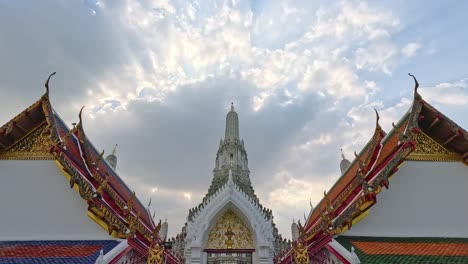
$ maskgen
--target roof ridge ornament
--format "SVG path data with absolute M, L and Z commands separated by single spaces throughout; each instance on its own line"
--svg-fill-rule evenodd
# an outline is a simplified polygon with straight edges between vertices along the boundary
M 418 92 L 419 91 L 417 91 L 419 87 L 419 83 L 414 75 L 410 73 L 407 74 L 413 78 L 415 83 L 414 92 L 414 96 L 416 99 L 420 99 L 421 97 Z
M 56 72 L 54 72 L 50 74 L 46 81 L 44 85 L 46 89 L 46 93 L 48 96 L 49 92 L 49 82 L 52 76 L 56 74 Z
M 82 108 L 80 109 L 78 117 L 79 117 L 79 123 L 82 123 L 82 112 L 85 107 L 86 106 L 82 106 Z
M 83 129 L 82 120 L 82 112 L 85 107 L 86 106 L 82 106 L 80 110 L 78 115 L 79 119 L 79 121 L 77 125 L 76 124 L 76 129 L 81 130 Z
M 118 143 L 117 145 L 116 143 L 112 152 L 112 155 L 116 156 L 115 155 L 117 152 Z
M 374 110 L 376 114 L 376 122 L 378 125 L 380 117 L 378 112 L 376 108 L 374 108 Z
M 400 142 L 403 142 L 407 140 L 408 138 L 408 136 L 404 134 L 406 133 L 401 132 L 397 126 L 396 126 L 394 122 L 392 122 L 392 124 L 393 130 L 397 132 L 398 134 L 398 138 Z
M 378 112 L 376 108 L 373 108 L 376 114 L 376 129 L 382 128 L 381 127 L 379 123 L 380 117 Z

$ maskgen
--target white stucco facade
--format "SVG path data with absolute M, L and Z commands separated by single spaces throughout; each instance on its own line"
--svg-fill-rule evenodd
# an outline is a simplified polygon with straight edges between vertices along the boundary
M 467 203 L 468 199 L 468 167 L 460 162 L 439 162 L 405 161 L 399 170 L 390 180 L 390 185 L 388 190 L 384 188 L 377 198 L 377 204 L 370 209 L 369 215 L 354 225 L 352 229 L 343 234 L 347 236 L 374 236 L 397 237 L 468 237 L 468 229 L 466 225 L 468 217 Z
M 51 160 L 0 160 L 0 201 L 0 240 L 86 240 L 113 239 L 102 228 L 87 216 L 87 204 L 75 190 L 71 189 L 68 182 L 59 169 L 55 162 Z
M 204 250 L 210 229 L 225 212 L 230 208 L 245 223 L 252 233 L 255 246 L 255 250 L 253 254 L 253 263 L 273 263 L 273 233 L 271 219 L 267 219 L 258 205 L 254 204 L 253 200 L 246 194 L 235 184 L 230 176 L 228 182 L 210 198 L 209 198 L 204 207 L 195 217 L 193 221 L 188 223 L 185 251 L 185 255 L 186 263 L 206 263 L 207 259 L 207 254 Z

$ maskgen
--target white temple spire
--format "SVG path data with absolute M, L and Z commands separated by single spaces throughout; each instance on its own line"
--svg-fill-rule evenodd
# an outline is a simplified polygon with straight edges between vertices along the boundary
M 115 154 L 116 154 L 118 145 L 116 144 L 111 154 L 106 157 L 106 160 L 113 169 L 116 170 L 117 160 L 117 158 Z
M 238 116 L 234 109 L 234 106 L 232 102 L 231 104 L 231 109 L 228 113 L 226 117 L 226 121 L 225 140 L 227 142 L 238 142 L 239 140 L 239 125 Z
M 351 163 L 350 161 L 346 159 L 344 153 L 343 154 L 343 149 L 341 149 L 342 162 L 341 160 L 340 165 L 340 170 L 343 175 L 349 167 L 350 167 Z

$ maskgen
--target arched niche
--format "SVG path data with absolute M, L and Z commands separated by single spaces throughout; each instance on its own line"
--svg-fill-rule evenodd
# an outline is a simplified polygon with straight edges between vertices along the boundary
M 273 241 L 272 234 L 271 220 L 267 220 L 258 208 L 241 193 L 234 189 L 223 190 L 229 193 L 221 193 L 215 199 L 210 201 L 207 205 L 197 217 L 188 230 L 186 249 L 186 263 L 206 263 L 207 259 L 207 255 L 204 251 L 207 240 L 211 229 L 221 216 L 225 214 L 228 210 L 232 210 L 245 224 L 251 232 L 255 247 L 253 255 L 253 263 L 272 263 L 273 258 L 272 254 L 273 250 L 272 241 Z
M 227 209 L 216 221 L 210 228 L 205 244 L 205 250 L 229 251 L 230 250 L 255 250 L 255 244 L 251 230 L 241 218 L 231 209 Z

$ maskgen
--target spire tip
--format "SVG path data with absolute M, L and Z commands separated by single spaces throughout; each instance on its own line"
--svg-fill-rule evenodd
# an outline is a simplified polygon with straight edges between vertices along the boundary
M 118 144 L 115 144 L 114 148 L 112 152 L 112 155 L 115 155 L 117 151 Z

